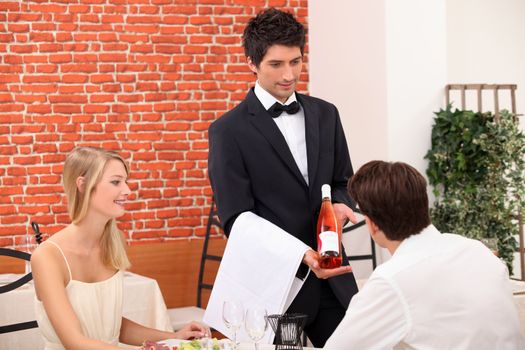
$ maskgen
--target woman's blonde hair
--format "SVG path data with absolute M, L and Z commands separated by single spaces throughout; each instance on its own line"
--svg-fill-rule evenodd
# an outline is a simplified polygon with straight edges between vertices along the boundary
M 91 196 L 102 177 L 106 164 L 111 160 L 119 160 L 124 166 L 127 174 L 129 175 L 129 169 L 124 159 L 115 152 L 96 147 L 78 147 L 71 151 L 65 161 L 63 172 L 63 183 L 68 202 L 68 212 L 73 223 L 78 223 L 84 219 L 88 211 Z M 117 229 L 116 220 L 113 218 L 106 223 L 101 239 L 101 252 L 103 263 L 108 266 L 123 270 L 129 267 L 130 263 L 127 257 L 125 246 L 125 242 L 121 232 Z M 84 186 L 81 192 L 77 185 L 77 181 L 78 177 L 84 177 Z

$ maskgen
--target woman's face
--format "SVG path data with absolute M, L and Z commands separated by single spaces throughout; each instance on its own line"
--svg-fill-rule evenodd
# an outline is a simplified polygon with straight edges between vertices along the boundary
M 126 182 L 127 178 L 126 170 L 123 164 L 118 160 L 112 159 L 107 163 L 100 181 L 96 186 L 91 196 L 90 203 L 90 209 L 105 217 L 114 218 L 122 216 L 125 212 L 124 205 L 130 192 L 130 190 Z

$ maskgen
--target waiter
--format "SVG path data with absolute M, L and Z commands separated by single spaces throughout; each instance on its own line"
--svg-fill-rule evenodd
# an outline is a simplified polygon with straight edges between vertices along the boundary
M 277 240 L 269 245 L 254 234 L 266 223 L 277 226 L 283 241 L 292 242 L 291 254 L 299 252 L 298 270 L 294 271 L 295 277 L 303 282 L 286 312 L 300 312 L 309 316 L 304 330 L 315 347 L 322 347 L 343 318 L 351 298 L 357 291 L 357 286 L 346 256 L 343 251 L 343 266 L 330 270 L 320 269 L 317 258 L 316 221 L 321 202 L 321 185 L 331 184 L 334 208 L 340 221 L 356 220 L 350 207 L 352 202 L 346 191 L 346 183 L 353 173 L 346 141 L 337 108 L 327 101 L 294 92 L 302 69 L 305 40 L 305 27 L 288 13 L 270 7 L 250 20 L 244 31 L 243 44 L 249 68 L 255 73 L 257 80 L 243 102 L 214 122 L 209 129 L 209 176 L 217 205 L 219 217 L 227 235 L 238 230 L 247 243 L 244 248 L 267 246 L 268 254 L 281 243 Z M 264 261 L 265 252 L 256 261 Z

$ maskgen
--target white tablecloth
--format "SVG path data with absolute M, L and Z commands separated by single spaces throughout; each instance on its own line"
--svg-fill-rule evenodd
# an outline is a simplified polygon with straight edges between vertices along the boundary
M 172 331 L 171 324 L 167 312 L 166 306 L 159 287 L 155 280 L 135 274 L 126 272 L 124 278 L 123 312 L 123 316 L 142 325 L 163 330 Z M 35 320 L 34 307 L 34 288 L 31 284 L 0 295 L 0 325 L 4 325 Z M 43 349 L 44 345 L 39 329 L 33 329 L 0 335 L 0 349 L 27 349 L 36 350 Z M 4 275 L 0 277 L 0 282 L 8 276 Z

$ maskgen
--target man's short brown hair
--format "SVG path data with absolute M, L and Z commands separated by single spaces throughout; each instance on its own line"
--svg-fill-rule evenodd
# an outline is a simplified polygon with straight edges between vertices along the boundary
M 371 219 L 385 235 L 390 240 L 399 241 L 418 233 L 431 223 L 428 206 L 428 198 L 426 190 L 426 180 L 416 169 L 406 163 L 398 162 L 371 161 L 362 166 L 350 180 L 348 184 L 348 191 L 352 198 L 358 203 L 360 211 Z

